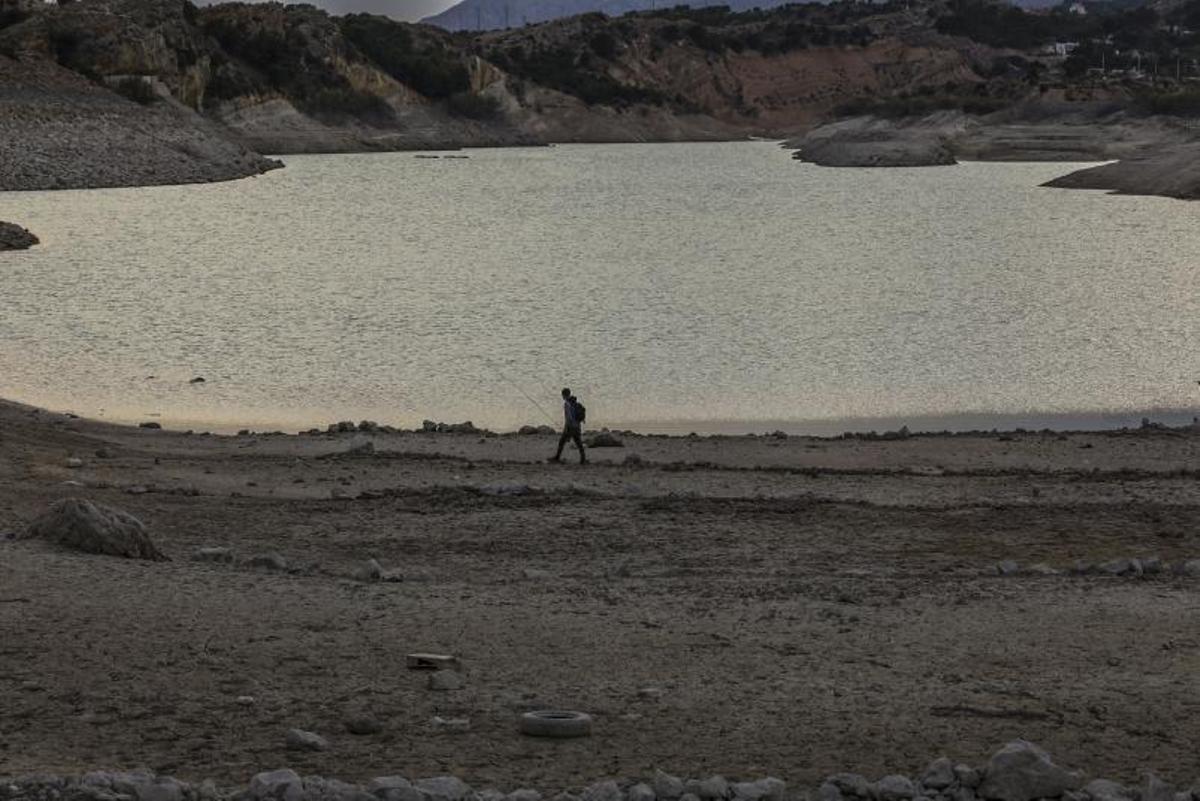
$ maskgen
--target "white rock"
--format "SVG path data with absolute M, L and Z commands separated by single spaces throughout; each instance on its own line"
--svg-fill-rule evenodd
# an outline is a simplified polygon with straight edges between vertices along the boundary
M 506 797 L 506 801 L 542 801 L 542 794 L 538 791 L 533 789 L 523 788 L 509 793 Z
M 68 468 L 75 469 L 82 468 L 84 464 L 82 459 L 74 457 L 69 457 L 71 458 L 66 459 L 66 465 Z
M 292 750 L 323 751 L 329 748 L 329 741 L 314 733 L 294 728 L 288 731 L 285 738 L 286 746 Z
M 1047 753 L 1035 745 L 1023 740 L 1014 740 L 991 757 L 978 791 L 980 797 L 997 801 L 1031 801 L 1038 798 L 1054 798 L 1062 795 L 1065 791 L 1078 788 L 1082 778 L 1054 764 Z
M 1004 576 L 1014 575 L 1019 571 L 1019 567 L 1018 563 L 1012 560 L 1006 560 L 999 562 L 996 566 L 996 571 L 999 575 Z
M 470 730 L 470 721 L 466 718 L 444 718 L 436 715 L 431 722 L 435 730 L 448 733 L 460 733 Z
M 626 801 L 656 801 L 657 797 L 652 787 L 645 783 L 638 783 L 631 787 L 626 794 Z
M 678 798 L 684 794 L 684 782 L 679 778 L 666 773 L 657 769 L 652 780 L 652 786 L 658 799 L 664 799 L 668 801 Z
M 303 786 L 300 776 L 290 768 L 258 773 L 252 778 L 248 790 L 249 796 L 256 801 L 300 801 L 303 796 Z
M 913 798 L 916 794 L 915 786 L 909 778 L 896 774 L 882 777 L 875 785 L 876 794 L 880 801 L 906 801 Z
M 1151 772 L 1146 774 L 1146 780 L 1141 793 L 1141 801 L 1174 801 L 1174 788 L 1170 785 L 1163 781 L 1153 773 Z
M 182 801 L 187 787 L 172 777 L 158 776 L 151 781 L 138 784 L 136 795 L 137 801 Z

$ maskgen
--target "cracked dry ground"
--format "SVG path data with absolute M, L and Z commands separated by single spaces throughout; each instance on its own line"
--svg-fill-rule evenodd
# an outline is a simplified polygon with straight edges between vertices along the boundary
M 984 575 L 1001 558 L 1054 565 L 1154 554 L 1168 561 L 1200 557 L 1200 434 L 1179 432 L 924 437 L 892 442 L 627 437 L 625 449 L 596 450 L 591 468 L 541 464 L 555 440 L 536 436 L 383 435 L 206 437 L 105 426 L 5 404 L 0 407 L 0 532 L 17 532 L 58 497 L 81 496 L 126 509 L 143 519 L 174 561 L 154 564 L 64 552 L 34 540 L 0 540 L 0 774 L 143 766 L 181 776 L 241 783 L 257 770 L 282 766 L 356 781 L 383 774 L 457 774 L 476 786 L 560 788 L 662 768 L 685 775 L 777 776 L 802 785 L 838 770 L 912 773 L 941 754 L 976 764 L 1011 737 L 1036 740 L 1064 764 L 1132 782 L 1148 767 L 1179 783 L 1193 781 L 1200 747 L 1200 578 Z M 562 706 L 594 714 L 595 736 L 579 741 L 541 741 L 514 733 L 519 712 Z M 466 688 L 440 694 L 403 666 L 406 652 L 454 652 L 464 661 Z M 230 546 L 240 558 L 275 550 L 303 570 L 290 576 L 192 560 L 202 546 Z M 408 577 L 403 583 L 366 584 L 346 578 L 369 556 Z M 332 740 L 331 751 L 299 754 L 283 747 L 289 727 L 313 730 Z M 381 719 L 384 731 L 364 738 L 346 733 L 344 720 L 364 711 Z M 466 733 L 438 734 L 430 723 L 435 716 L 470 718 Z M 496 497 L 478 489 L 515 483 L 533 486 L 534 494 Z M 370 438 L 375 454 L 338 455 Z M 333 489 L 379 497 L 331 501 Z M 647 686 L 663 689 L 658 699 L 638 696 Z

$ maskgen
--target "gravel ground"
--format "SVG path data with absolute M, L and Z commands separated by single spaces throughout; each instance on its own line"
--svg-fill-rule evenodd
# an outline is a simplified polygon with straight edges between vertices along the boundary
M 458 775 L 475 786 L 562 788 L 665 769 L 684 775 L 775 776 L 808 787 L 837 770 L 914 775 L 938 754 L 975 765 L 1016 736 L 1036 741 L 1065 763 L 1133 784 L 1147 767 L 1180 784 L 1194 780 L 1200 739 L 1198 576 L 995 575 L 999 560 L 1055 566 L 1155 555 L 1172 565 L 1200 557 L 1200 431 L 911 437 L 900 441 L 624 436 L 625 447 L 593 450 L 591 466 L 544 464 L 555 437 L 412 433 L 217 437 L 115 427 L 0 403 L 0 533 L 17 534 L 58 498 L 83 497 L 137 514 L 172 561 L 153 563 L 67 552 L 35 539 L 0 539 L 0 775 L 146 766 L 159 772 L 238 784 L 270 766 L 356 781 L 380 775 Z M 544 742 L 515 733 L 519 713 L 546 706 L 583 710 L 596 718 L 592 738 Z M 452 652 L 463 660 L 464 689 L 438 693 L 404 662 L 412 651 Z M 328 738 L 328 751 L 289 752 L 284 735 L 293 726 Z M 351 576 L 370 557 L 399 581 L 363 582 Z M 383 723 L 376 735 L 350 735 L 344 722 L 366 713 Z M 274 552 L 286 559 L 291 573 L 252 567 L 249 557 Z M 196 561 L 196 548 L 231 547 L 233 564 Z M 432 725 L 435 717 L 470 719 L 468 731 L 449 734 Z

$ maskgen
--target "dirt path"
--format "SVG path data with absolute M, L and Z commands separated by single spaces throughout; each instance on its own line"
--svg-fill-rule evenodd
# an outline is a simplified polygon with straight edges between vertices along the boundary
M 1170 562 L 1200 558 L 1200 432 L 924 437 L 897 441 L 626 437 L 625 447 L 594 451 L 591 467 L 543 464 L 554 438 L 433 434 L 214 437 L 112 427 L 0 404 L 0 532 L 17 532 L 58 497 L 81 496 L 126 509 L 144 520 L 173 562 L 152 564 L 66 553 L 34 540 L 0 540 L 0 774 L 146 765 L 163 773 L 244 782 L 256 770 L 278 766 L 347 779 L 454 772 L 476 786 L 560 788 L 663 768 L 687 775 L 778 776 L 803 785 L 837 770 L 913 773 L 941 753 L 976 764 L 1013 736 L 1037 740 L 1059 760 L 1132 782 L 1149 766 L 1180 783 L 1195 779 L 1200 703 L 1200 578 L 1165 575 L 1146 577 L 984 575 L 999 559 L 1056 566 L 1154 554 Z M 517 713 L 546 705 L 585 710 L 596 716 L 596 735 L 574 742 L 543 742 L 514 734 Z M 404 654 L 416 650 L 451 651 L 464 659 L 467 688 L 447 693 L 428 690 L 425 675 L 404 670 Z M 239 558 L 277 551 L 298 571 L 284 574 L 191 559 L 204 546 L 230 546 Z M 295 725 L 330 738 L 332 750 L 305 755 L 284 750 L 284 733 Z M 400 583 L 362 583 L 348 577 L 369 557 L 404 576 Z M 343 721 L 366 710 L 385 724 L 379 735 L 350 736 Z M 465 734 L 435 732 L 434 716 L 470 718 Z M 349 452 L 369 441 L 374 453 Z

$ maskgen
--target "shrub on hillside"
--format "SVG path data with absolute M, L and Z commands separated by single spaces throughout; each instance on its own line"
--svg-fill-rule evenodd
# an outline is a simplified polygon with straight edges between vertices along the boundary
M 358 14 L 344 17 L 340 21 L 343 35 L 365 56 L 394 78 L 428 97 L 441 99 L 468 90 L 470 83 L 469 74 L 456 53 L 433 40 L 420 44 L 403 24 L 377 16 Z
M 500 112 L 500 102 L 494 97 L 476 94 L 471 92 L 459 92 L 449 97 L 447 103 L 447 109 L 453 115 L 469 119 L 484 121 L 496 118 Z

